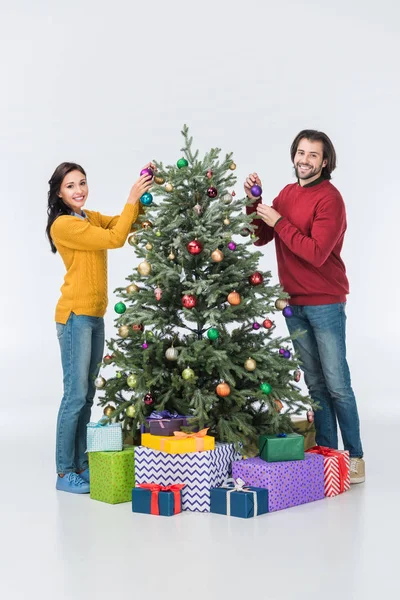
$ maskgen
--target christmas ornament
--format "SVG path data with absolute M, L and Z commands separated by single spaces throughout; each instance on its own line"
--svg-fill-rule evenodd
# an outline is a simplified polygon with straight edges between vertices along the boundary
M 227 300 L 231 305 L 239 305 L 241 302 L 241 298 L 239 294 L 235 290 L 228 295 Z
M 178 350 L 172 346 L 171 347 L 167 349 L 165 353 L 165 357 L 170 361 L 176 361 L 178 358 Z
M 240 234 L 242 237 L 246 237 L 250 235 L 250 233 L 251 233 L 249 229 L 245 227 L 241 229 Z
M 182 158 L 177 161 L 177 167 L 180 169 L 188 166 L 189 163 L 188 162 L 185 158 Z
M 258 198 L 261 196 L 262 192 L 262 188 L 258 185 L 257 184 L 252 186 L 250 191 L 253 197 Z
M 169 252 L 171 253 L 168 255 L 169 260 L 174 260 L 175 258 L 175 254 L 173 252 Z
M 211 259 L 215 262 L 220 262 L 224 259 L 224 255 L 218 248 L 211 253 Z
M 235 191 L 232 191 L 232 196 L 235 197 L 236 195 Z
M 213 175 L 213 173 L 210 169 L 207 173 L 207 178 L 211 179 Z
M 119 328 L 118 333 L 120 336 L 120 337 L 124 338 L 128 337 L 129 333 L 129 327 L 125 325 L 123 325 Z
M 135 333 L 139 333 L 143 331 L 144 329 L 144 328 L 143 324 L 136 324 L 136 323 L 132 325 L 132 328 Z
M 152 250 L 153 246 L 150 242 L 148 242 L 145 247 L 148 251 Z
M 126 292 L 129 294 L 131 294 L 139 292 L 140 288 L 135 284 L 131 284 L 126 288 Z
M 134 374 L 130 374 L 127 379 L 127 383 L 130 388 L 135 388 L 137 385 L 137 378 Z
M 146 229 L 150 229 L 153 225 L 151 221 L 150 220 L 146 220 L 142 222 L 142 228 L 146 230 Z
M 168 192 L 172 192 L 174 188 L 172 184 L 171 183 L 167 183 L 165 186 L 165 190 Z
M 291 355 L 291 352 L 289 350 L 285 350 L 283 356 L 285 357 L 283 358 L 290 359 Z
M 147 405 L 151 405 L 153 404 L 155 400 L 151 393 L 147 393 L 144 397 L 144 403 Z
M 200 217 L 203 212 L 203 207 L 199 204 L 197 203 L 193 208 L 194 212 Z
M 226 193 L 222 195 L 221 200 L 224 204 L 228 205 L 232 202 L 233 196 L 228 192 L 226 192 Z
M 223 222 L 225 226 L 226 225 L 230 225 L 230 221 L 229 218 L 226 217 Z
M 140 176 L 147 175 L 151 177 L 155 176 L 154 175 L 154 171 L 149 167 L 141 170 L 140 175 Z
M 122 374 L 121 372 L 117 372 L 116 374 L 116 378 L 118 378 L 118 379 L 122 378 Z
M 195 374 L 193 370 L 190 368 L 188 367 L 182 371 L 182 377 L 185 381 L 189 381 L 194 378 Z
M 187 244 L 187 249 L 189 253 L 193 255 L 197 255 L 201 253 L 203 249 L 203 245 L 196 239 Z
M 145 349 L 143 350 L 148 349 L 148 344 L 149 343 L 145 342 L 142 344 L 142 348 Z
M 255 286 L 259 285 L 263 283 L 263 275 L 259 272 L 255 272 L 249 277 L 249 281 L 251 285 Z
M 161 185 L 165 183 L 165 179 L 161 176 L 157 175 L 154 178 L 154 182 L 159 185 Z
M 275 302 L 275 306 L 277 310 L 281 310 L 281 311 L 286 307 L 288 303 L 286 299 L 277 299 Z
M 229 165 L 230 170 L 235 170 L 236 168 L 236 164 L 233 162 L 231 162 L 230 167 Z
M 267 329 L 271 329 L 273 326 L 273 322 L 269 319 L 265 319 L 263 322 L 263 327 Z
M 235 242 L 232 241 L 228 243 L 228 249 L 232 251 L 235 251 L 237 246 Z
M 104 356 L 103 361 L 106 365 L 110 364 L 112 362 L 113 358 L 111 355 L 108 354 Z
M 281 411 L 283 407 L 283 403 L 279 400 L 275 400 L 274 402 L 275 406 L 275 410 L 279 413 Z
M 159 301 L 161 300 L 163 291 L 162 290 L 160 287 L 156 287 L 154 290 L 154 295 L 157 301 Z
M 269 394 L 272 390 L 271 384 L 263 382 L 260 386 L 260 390 L 265 394 Z
M 104 415 L 108 417 L 110 417 L 113 412 L 115 411 L 115 407 L 112 405 L 108 405 L 104 408 L 103 413 Z
M 214 187 L 209 187 L 207 191 L 207 196 L 210 198 L 216 198 L 218 194 L 218 192 L 216 188 Z
M 128 241 L 129 245 L 133 246 L 137 245 L 138 241 L 136 234 L 133 234 L 128 237 Z
M 128 418 L 133 418 L 135 417 L 136 411 L 135 407 L 133 405 L 129 405 L 126 409 L 125 413 Z
M 285 352 L 285 348 L 280 348 L 279 350 L 279 354 L 283 356 Z
M 214 341 L 218 339 L 220 334 L 219 335 L 219 331 L 215 328 L 210 328 L 207 333 L 207 337 L 211 340 Z
M 185 294 L 182 298 L 182 303 L 183 307 L 188 308 L 186 309 L 191 309 L 195 307 L 197 303 L 197 300 L 195 296 L 190 294 Z
M 119 302 L 115 304 L 114 308 L 115 312 L 119 314 L 123 314 L 126 310 L 126 306 L 123 302 Z
M 138 265 L 137 269 L 140 275 L 141 274 L 143 276 L 148 276 L 151 272 L 152 268 L 149 262 L 145 260 Z
M 254 322 L 252 326 L 254 330 L 259 330 L 261 326 L 260 325 L 258 322 Z
M 97 376 L 94 382 L 96 388 L 99 389 L 103 389 L 106 384 L 106 380 L 101 376 Z
M 160 237 L 161 236 L 161 232 L 159 231 L 160 230 L 156 231 L 156 237 Z
M 217 395 L 221 396 L 222 397 L 226 397 L 230 394 L 231 390 L 229 385 L 225 382 L 221 382 L 221 383 L 217 385 L 216 390 Z
M 294 314 L 292 308 L 290 306 L 286 306 L 283 310 L 283 316 L 286 318 L 291 318 L 293 315 Z
M 153 197 L 151 193 L 147 192 L 141 196 L 140 201 L 144 206 L 146 206 L 150 205 L 153 201 Z
M 245 369 L 250 372 L 254 371 L 256 368 L 257 364 L 255 360 L 249 357 L 245 362 L 244 365 Z
M 307 420 L 309 423 L 313 423 L 314 421 L 314 413 L 312 409 L 311 409 L 307 411 Z
M 294 374 L 294 379 L 297 384 L 301 379 L 301 372 L 300 370 L 296 370 Z

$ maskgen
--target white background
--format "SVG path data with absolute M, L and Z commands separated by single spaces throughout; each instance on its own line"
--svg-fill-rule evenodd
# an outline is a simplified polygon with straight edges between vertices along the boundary
M 0 0 L 1 93 L 0 98 L 0 159 L 2 204 L 0 325 L 2 345 L 1 372 L 3 414 L 15 408 L 22 427 L 31 428 L 33 415 L 53 427 L 61 395 L 61 367 L 53 317 L 65 270 L 59 256 L 52 255 L 45 237 L 47 180 L 61 161 L 78 161 L 87 170 L 90 192 L 87 208 L 118 215 L 142 165 L 153 158 L 169 164 L 180 158 L 182 124 L 187 123 L 202 153 L 214 145 L 235 153 L 239 183 L 254 169 L 263 179 L 265 201 L 294 179 L 288 151 L 293 138 L 303 128 L 323 129 L 332 139 L 338 152 L 338 166 L 333 180 L 347 203 L 349 227 L 343 252 L 352 286 L 348 304 L 348 352 L 361 418 L 399 414 L 397 385 L 398 375 L 399 210 L 398 206 L 399 114 L 399 4 L 394 0 L 279 1 L 213 2 L 155 1 L 151 3 L 77 1 L 58 3 L 42 0 Z M 129 245 L 109 253 L 110 308 L 106 320 L 108 336 L 113 333 L 113 291 L 138 264 Z M 262 267 L 276 273 L 274 245 L 265 249 Z

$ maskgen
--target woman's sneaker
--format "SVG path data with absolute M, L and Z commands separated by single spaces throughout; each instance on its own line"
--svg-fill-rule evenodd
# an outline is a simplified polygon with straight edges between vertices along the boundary
M 77 474 L 72 472 L 68 472 L 63 477 L 57 476 L 56 490 L 79 494 L 84 494 L 90 492 L 90 485 L 85 481 Z
M 365 461 L 361 458 L 350 458 L 350 480 L 351 484 L 361 483 L 365 481 Z

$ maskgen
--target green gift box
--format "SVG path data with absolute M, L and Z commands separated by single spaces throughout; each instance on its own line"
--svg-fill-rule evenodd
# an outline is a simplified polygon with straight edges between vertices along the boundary
M 112 504 L 127 502 L 131 502 L 132 490 L 135 484 L 134 461 L 134 446 L 126 447 L 121 451 L 109 452 L 97 452 L 89 453 L 90 483 L 90 497 L 96 500 Z
M 304 437 L 296 433 L 291 433 L 287 434 L 261 435 L 259 439 L 260 458 L 267 462 L 280 462 L 298 460 L 304 460 Z

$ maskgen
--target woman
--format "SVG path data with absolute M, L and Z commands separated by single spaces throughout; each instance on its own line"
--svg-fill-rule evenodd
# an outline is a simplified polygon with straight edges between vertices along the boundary
M 151 178 L 148 174 L 140 177 L 133 186 L 120 216 L 108 217 L 93 211 L 82 211 L 88 196 L 86 173 L 82 167 L 74 163 L 62 163 L 56 169 L 49 182 L 48 203 L 48 222 L 46 230 L 53 253 L 59 252 L 66 268 L 66 273 L 55 315 L 57 334 L 60 345 L 63 373 L 64 393 L 58 415 L 56 449 L 57 478 L 56 489 L 74 493 L 87 493 L 90 489 L 89 471 L 86 450 L 86 427 L 89 420 L 95 392 L 94 380 L 98 373 L 104 350 L 104 316 L 107 304 L 107 249 L 122 247 L 139 213 L 139 198 L 151 188 Z M 150 162 L 147 167 L 155 168 Z

